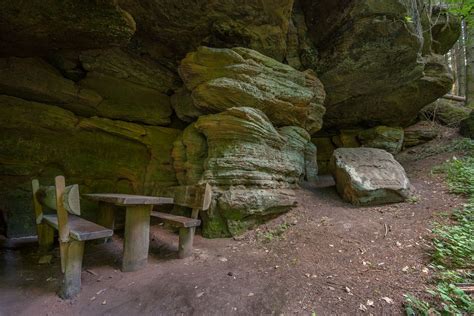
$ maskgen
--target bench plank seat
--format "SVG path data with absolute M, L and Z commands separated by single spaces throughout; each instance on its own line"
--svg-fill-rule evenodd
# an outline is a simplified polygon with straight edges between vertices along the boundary
M 188 228 L 193 227 L 197 227 L 199 226 L 201 222 L 199 219 L 195 219 L 187 217 L 174 215 L 166 213 L 154 211 L 151 211 L 151 216 L 158 218 L 163 221 L 178 227 L 183 227 Z
M 78 241 L 83 241 L 109 237 L 113 236 L 113 230 L 109 229 L 86 220 L 80 217 L 73 215 L 69 215 L 68 220 L 69 230 L 70 228 L 69 236 L 74 239 Z M 58 219 L 57 215 L 43 215 L 43 220 L 49 225 L 58 230 Z

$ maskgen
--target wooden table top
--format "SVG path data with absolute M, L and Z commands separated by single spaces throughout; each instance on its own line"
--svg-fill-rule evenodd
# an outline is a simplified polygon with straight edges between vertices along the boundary
M 98 194 L 82 194 L 85 198 L 96 201 L 109 203 L 123 206 L 134 205 L 152 205 L 173 204 L 174 202 L 173 198 L 163 197 L 148 196 L 125 194 L 103 193 Z

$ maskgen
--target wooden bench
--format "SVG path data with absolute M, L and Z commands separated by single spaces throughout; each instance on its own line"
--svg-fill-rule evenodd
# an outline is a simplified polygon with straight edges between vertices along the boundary
M 112 236 L 113 232 L 112 230 L 96 224 L 79 217 L 80 213 L 80 201 L 78 184 L 65 187 L 65 180 L 63 176 L 57 176 L 55 179 L 55 186 L 44 187 L 40 185 L 38 180 L 32 180 L 33 201 L 36 219 L 39 244 L 42 251 L 48 250 L 52 247 L 54 240 L 54 230 L 58 231 L 60 249 L 61 265 L 61 270 L 64 275 L 61 288 L 59 295 L 63 298 L 71 298 L 80 292 L 81 284 L 81 279 L 82 261 L 85 241 Z M 44 214 L 43 209 L 44 207 L 55 210 L 57 214 Z
M 164 195 L 172 197 L 175 205 L 178 205 L 192 208 L 191 217 L 187 217 L 154 211 L 151 212 L 151 216 L 171 225 L 179 228 L 179 239 L 178 258 L 184 258 L 190 256 L 192 253 L 195 230 L 201 223 L 198 217 L 200 211 L 204 211 L 209 209 L 212 199 L 212 189 L 210 185 L 206 183 L 207 184 L 192 186 L 178 186 L 165 189 Z

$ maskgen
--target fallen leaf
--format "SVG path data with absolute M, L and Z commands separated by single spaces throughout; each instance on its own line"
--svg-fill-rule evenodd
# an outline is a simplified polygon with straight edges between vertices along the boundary
M 422 270 L 423 273 L 428 274 L 429 273 L 429 269 L 426 267 L 425 266 Z
M 201 292 L 197 294 L 196 297 L 198 298 L 204 295 L 206 293 L 203 292 Z
M 393 304 L 394 301 L 390 298 L 388 297 L 382 297 L 382 301 L 383 299 L 386 303 L 390 304 Z
M 228 260 L 228 259 L 224 257 L 220 257 L 219 260 L 222 262 L 227 262 Z
M 364 304 L 360 304 L 359 309 L 359 310 L 363 311 L 367 311 L 367 308 Z
M 407 272 L 409 268 L 410 267 L 406 266 L 403 268 L 402 269 L 403 272 Z
M 106 305 L 107 303 L 107 301 L 105 299 L 102 303 L 102 305 Z
M 96 295 L 99 295 L 106 291 L 108 289 L 102 289 L 97 292 L 96 291 Z

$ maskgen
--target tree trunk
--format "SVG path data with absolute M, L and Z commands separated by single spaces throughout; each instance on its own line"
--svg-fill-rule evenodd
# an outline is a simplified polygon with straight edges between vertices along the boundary
M 473 23 L 469 24 L 466 24 L 466 58 L 467 62 L 466 69 L 466 96 L 467 100 L 466 104 L 474 107 L 474 27 Z

